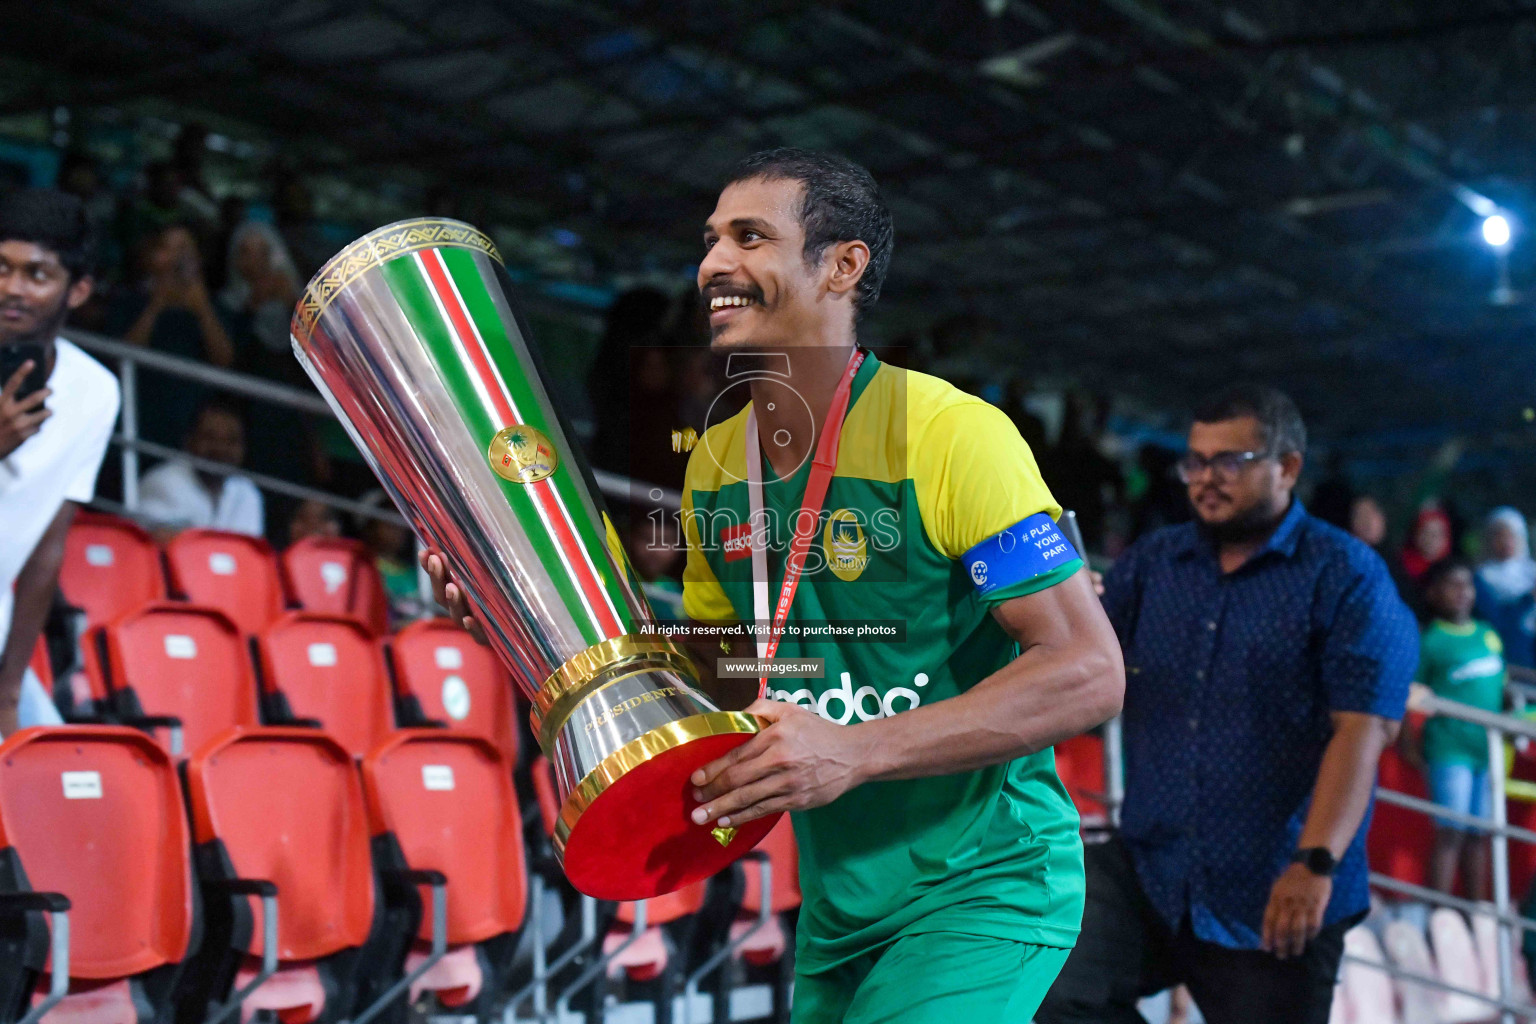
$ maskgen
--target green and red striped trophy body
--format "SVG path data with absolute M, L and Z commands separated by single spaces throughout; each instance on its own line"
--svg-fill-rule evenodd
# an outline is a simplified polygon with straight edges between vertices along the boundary
M 527 332 L 509 304 L 506 274 L 490 238 L 461 221 L 422 219 L 387 225 L 352 243 L 320 270 L 298 304 L 292 330 L 295 352 L 419 537 L 446 556 L 451 573 L 480 610 L 489 641 L 532 704 L 531 723 L 554 769 L 562 804 L 554 836 L 567 876 L 581 891 L 603 899 L 640 899 L 669 892 L 714 873 L 755 846 L 774 820 L 751 822 L 737 833 L 693 824 L 690 773 L 756 733 L 754 717 L 720 710 L 698 689 L 696 669 L 686 652 L 658 633 L 616 534 L 593 494 L 580 452 L 555 410 Z

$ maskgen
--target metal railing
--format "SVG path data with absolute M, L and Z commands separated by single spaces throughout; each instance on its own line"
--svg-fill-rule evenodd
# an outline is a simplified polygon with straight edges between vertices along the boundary
M 197 469 L 216 474 L 245 476 L 264 492 L 318 502 L 351 515 L 406 525 L 393 507 L 375 507 L 332 492 L 210 460 L 142 439 L 138 390 L 140 372 L 146 370 L 203 385 L 244 398 L 326 420 L 335 420 L 333 411 L 319 394 L 73 328 L 63 331 L 65 337 L 99 358 L 117 365 L 122 397 L 119 425 L 110 442 L 119 452 L 123 481 L 123 501 L 120 510 L 131 516 L 137 512 L 140 455 L 184 461 Z M 681 495 L 675 490 L 652 485 L 603 470 L 592 470 L 599 492 L 614 500 L 631 501 L 636 493 L 643 493 L 650 502 L 671 512 L 680 509 Z

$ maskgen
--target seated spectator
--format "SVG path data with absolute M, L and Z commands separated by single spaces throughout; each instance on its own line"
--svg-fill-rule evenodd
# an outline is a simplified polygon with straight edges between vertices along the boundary
M 263 497 L 249 478 L 236 474 L 222 474 L 195 468 L 185 461 L 168 460 L 144 475 L 141 481 L 139 515 L 161 542 L 185 528 L 210 528 L 260 536 L 264 533 Z M 225 400 L 211 399 L 200 407 L 182 448 L 189 454 L 233 466 L 242 466 L 245 456 L 244 424 L 240 412 Z
M 1433 617 L 1422 633 L 1418 680 L 1438 696 L 1496 713 L 1502 712 L 1506 675 L 1501 642 L 1491 626 L 1473 618 L 1474 589 L 1471 568 L 1454 556 L 1435 563 L 1421 577 L 1425 605 Z M 1420 745 L 1405 740 L 1404 754 L 1426 769 L 1431 797 L 1439 805 L 1461 813 L 1485 818 L 1490 816 L 1489 749 L 1486 731 L 1479 726 L 1439 715 L 1425 723 Z M 1486 838 L 1472 836 L 1476 829 L 1462 822 L 1437 818 L 1430 868 L 1430 884 L 1441 891 L 1452 892 L 1459 867 L 1467 897 L 1476 900 L 1489 898 L 1489 854 Z
M 108 319 L 108 332 L 122 335 L 129 343 L 227 368 L 236 361 L 233 345 L 205 285 L 201 263 L 192 233 L 183 226 L 173 225 L 153 234 L 139 250 L 136 269 L 141 276 L 141 284 L 118 298 Z M 190 429 L 192 416 L 206 393 L 204 387 L 148 369 L 138 376 L 138 406 L 153 413 L 139 416 L 143 437 L 164 444 L 174 444 Z
M 311 537 L 332 538 L 339 537 L 341 533 L 341 524 L 333 508 L 320 501 L 307 500 L 298 504 L 289 520 L 285 542 L 290 545 Z
M 299 292 L 298 274 L 283 239 L 272 225 L 248 219 L 234 230 L 228 248 L 229 284 L 219 293 L 219 302 L 231 324 L 240 368 L 268 377 L 287 380 L 301 374 L 290 348 L 289 324 Z
M 1492 624 L 1504 646 L 1504 656 L 1508 664 L 1529 668 L 1536 667 L 1536 592 L 1536 560 L 1532 559 L 1526 519 L 1517 509 L 1506 506 L 1494 510 L 1487 518 L 1483 535 L 1484 561 L 1476 571 L 1476 615 Z

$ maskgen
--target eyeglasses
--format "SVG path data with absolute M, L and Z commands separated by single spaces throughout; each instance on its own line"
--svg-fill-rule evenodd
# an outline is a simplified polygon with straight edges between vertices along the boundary
M 1200 477 L 1205 470 L 1210 470 L 1216 478 L 1223 480 L 1234 480 L 1243 469 L 1254 462 L 1270 457 L 1268 451 L 1223 451 L 1208 457 L 1192 452 L 1186 454 L 1176 464 L 1176 471 L 1180 480 L 1187 485 Z

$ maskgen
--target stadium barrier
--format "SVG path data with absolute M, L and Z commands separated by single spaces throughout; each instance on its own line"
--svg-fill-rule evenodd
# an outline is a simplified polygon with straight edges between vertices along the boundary
M 138 377 L 143 369 L 207 386 L 254 401 L 326 419 L 336 418 L 326 402 L 317 394 L 257 377 L 124 342 L 97 334 L 71 328 L 64 331 L 66 337 L 106 363 L 116 366 L 123 396 L 119 427 L 111 439 L 121 459 L 124 491 L 123 511 L 131 515 L 138 506 L 139 455 L 179 459 L 210 473 L 247 475 L 261 490 L 299 499 L 317 501 L 349 514 L 404 525 L 404 521 L 395 511 L 361 504 L 345 496 L 198 457 L 142 439 L 139 427 Z M 628 502 L 639 488 L 644 487 L 658 506 L 669 511 L 680 510 L 681 494 L 674 489 L 652 486 L 609 471 L 594 468 L 593 475 L 600 491 L 611 499 Z

